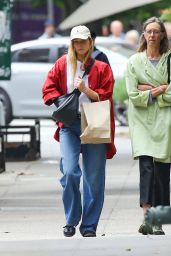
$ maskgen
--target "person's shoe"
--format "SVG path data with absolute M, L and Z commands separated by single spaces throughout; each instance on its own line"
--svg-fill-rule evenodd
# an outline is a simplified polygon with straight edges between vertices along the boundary
M 67 225 L 62 228 L 64 228 L 63 232 L 64 236 L 69 237 L 71 237 L 75 235 L 75 227 L 70 225 Z
M 96 237 L 96 232 L 92 230 L 87 230 L 83 232 L 82 235 L 84 237 Z
M 153 234 L 153 230 L 151 225 L 148 224 L 143 221 L 142 225 L 140 226 L 138 232 L 144 235 Z
M 162 225 L 157 225 L 153 226 L 153 234 L 156 235 L 165 235 L 165 234 L 162 228 Z

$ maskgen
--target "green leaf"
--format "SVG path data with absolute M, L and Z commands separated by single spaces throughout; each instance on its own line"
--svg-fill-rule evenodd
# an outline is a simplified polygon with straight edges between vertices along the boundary
M 162 15 L 159 17 L 164 21 L 166 21 L 171 22 L 171 5 L 169 8 L 162 10 L 161 11 Z

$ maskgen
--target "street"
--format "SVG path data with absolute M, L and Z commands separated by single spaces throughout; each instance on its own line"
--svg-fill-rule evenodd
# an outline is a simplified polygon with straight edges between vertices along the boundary
M 64 238 L 62 231 L 65 222 L 61 194 L 62 190 L 59 181 L 61 176 L 58 166 L 60 157 L 59 154 L 59 144 L 54 141 L 53 136 L 55 129 L 54 123 L 50 121 L 41 121 L 41 146 L 42 158 L 35 161 L 27 162 L 6 162 L 6 172 L 0 174 L 0 255 L 6 256 L 17 255 L 68 255 L 103 255 L 107 256 L 112 255 L 144 255 L 151 253 L 151 255 L 170 255 L 171 250 L 169 246 L 171 235 L 171 225 L 162 226 L 167 236 L 143 236 L 138 233 L 138 229 L 142 221 L 142 211 L 139 207 L 139 193 L 138 188 L 139 184 L 138 161 L 132 161 L 131 146 L 127 127 L 116 127 L 116 139 L 117 155 L 111 160 L 107 160 L 106 177 L 106 186 L 105 201 L 97 232 L 97 238 L 82 238 L 77 227 L 76 237 L 70 238 Z M 17 123 L 22 121 L 13 121 Z

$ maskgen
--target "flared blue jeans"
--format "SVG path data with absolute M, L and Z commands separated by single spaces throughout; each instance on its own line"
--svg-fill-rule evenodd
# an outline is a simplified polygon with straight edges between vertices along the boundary
M 80 118 L 70 127 L 65 127 L 60 129 L 60 152 L 61 154 L 60 169 L 63 175 L 60 181 L 63 188 L 63 195 L 62 197 L 63 201 L 66 220 L 66 225 L 70 225 L 77 226 L 80 221 L 80 231 L 82 234 L 87 230 L 91 230 L 96 231 L 98 223 L 102 209 L 104 200 L 105 180 L 106 152 L 106 144 L 81 144 L 80 139 L 81 128 L 80 127 Z M 81 175 L 83 178 L 83 192 L 81 197 L 80 186 L 80 181 Z M 82 153 L 82 170 L 81 170 L 79 162 L 80 153 Z

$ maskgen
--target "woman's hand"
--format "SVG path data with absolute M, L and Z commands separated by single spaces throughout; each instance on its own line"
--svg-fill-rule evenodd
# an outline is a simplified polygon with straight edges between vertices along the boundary
M 166 90 L 168 86 L 169 85 L 161 85 L 157 87 L 153 87 L 152 85 L 144 84 L 139 84 L 137 88 L 138 88 L 139 91 L 145 91 L 150 90 L 151 92 L 152 97 L 154 97 L 154 98 L 164 93 Z
M 156 97 L 164 93 L 166 90 L 168 86 L 169 85 L 161 85 L 155 88 L 151 89 L 151 93 L 152 97 Z
M 150 90 L 154 87 L 153 86 L 146 84 L 139 84 L 137 88 L 139 89 L 137 90 L 143 91 Z
M 76 80 L 75 87 L 76 88 L 81 92 L 84 92 L 86 88 L 85 84 L 82 78 L 80 77 L 79 76 Z
M 81 92 L 82 92 L 87 95 L 87 97 L 94 101 L 98 101 L 99 99 L 99 97 L 97 93 L 88 87 L 86 87 L 84 82 L 82 78 L 81 80 L 81 77 L 79 77 L 76 79 L 75 88 L 76 88 Z
M 168 86 L 169 85 L 163 85 L 159 86 L 162 88 L 163 94 L 165 92 Z

